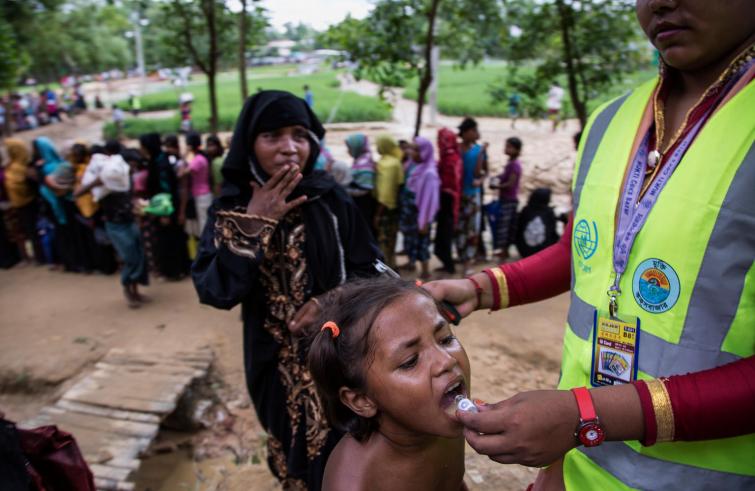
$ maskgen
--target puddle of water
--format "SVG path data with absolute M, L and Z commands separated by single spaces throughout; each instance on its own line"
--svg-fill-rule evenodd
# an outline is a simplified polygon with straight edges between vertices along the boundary
M 144 459 L 137 475 L 136 484 L 137 491 L 205 491 L 216 490 L 220 484 L 224 481 L 235 465 L 231 457 L 205 460 L 201 462 L 194 462 L 191 455 L 191 450 L 181 449 L 174 452 L 156 455 Z
M 265 462 L 237 465 L 232 454 L 216 458 L 194 462 L 191 449 L 181 448 L 173 452 L 153 455 L 144 459 L 135 479 L 136 491 L 270 491 L 281 489 L 269 471 Z

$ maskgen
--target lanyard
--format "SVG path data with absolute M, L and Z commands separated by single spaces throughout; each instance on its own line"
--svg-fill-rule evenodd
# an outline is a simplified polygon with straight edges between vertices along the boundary
M 609 310 L 611 315 L 615 316 L 617 309 L 617 297 L 622 293 L 619 284 L 622 275 L 625 271 L 629 256 L 637 235 L 644 225 L 662 190 L 665 186 L 691 143 L 698 133 L 715 105 L 713 105 L 695 124 L 676 148 L 643 197 L 638 201 L 644 178 L 644 172 L 647 164 L 649 141 L 652 127 L 648 131 L 642 141 L 630 167 L 630 171 L 619 201 L 620 207 L 617 228 L 614 240 L 613 260 L 614 280 L 607 293 L 610 299 Z
M 676 148 L 643 197 L 639 199 L 644 179 L 644 172 L 648 159 L 648 151 L 651 127 L 645 135 L 631 164 L 630 171 L 619 201 L 620 209 L 614 241 L 613 260 L 614 280 L 607 292 L 609 299 L 609 313 L 614 317 L 618 308 L 617 299 L 621 292 L 619 285 L 621 277 L 625 271 L 630 253 L 637 235 L 644 225 L 662 190 L 665 186 L 690 145 L 714 109 L 741 77 L 753 64 L 755 60 L 751 60 L 740 66 L 719 93 L 717 99 L 699 119 Z

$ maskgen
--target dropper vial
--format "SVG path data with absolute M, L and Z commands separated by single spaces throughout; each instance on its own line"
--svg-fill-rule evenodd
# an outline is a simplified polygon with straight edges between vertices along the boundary
M 475 413 L 479 412 L 478 409 L 472 401 L 462 395 L 457 395 L 455 398 L 456 405 L 458 410 L 462 411 Z

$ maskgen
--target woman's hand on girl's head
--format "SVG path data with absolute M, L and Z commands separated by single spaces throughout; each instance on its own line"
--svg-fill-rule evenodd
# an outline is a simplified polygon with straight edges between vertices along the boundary
M 464 435 L 469 444 L 478 453 L 489 456 L 494 461 L 505 464 L 519 464 L 528 466 L 539 467 L 551 464 L 577 445 L 575 430 L 579 422 L 579 412 L 574 397 L 569 391 L 551 390 L 541 390 L 520 393 L 509 399 L 490 405 L 478 404 L 479 413 L 457 411 L 456 417 L 465 426 Z
M 302 204 L 308 199 L 304 195 L 289 202 L 285 201 L 302 178 L 299 167 L 287 165 L 280 169 L 262 186 L 253 181 L 249 183 L 253 190 L 253 195 L 247 207 L 247 214 L 258 215 L 278 221 L 292 209 Z
M 313 297 L 298 310 L 288 325 L 289 331 L 296 336 L 306 335 L 309 329 L 314 323 L 320 314 L 321 310 L 319 302 Z
M 460 280 L 442 280 L 429 282 L 422 285 L 431 295 L 436 301 L 446 301 L 452 304 L 463 318 L 467 316 L 479 307 L 475 290 L 473 283 L 465 278 Z

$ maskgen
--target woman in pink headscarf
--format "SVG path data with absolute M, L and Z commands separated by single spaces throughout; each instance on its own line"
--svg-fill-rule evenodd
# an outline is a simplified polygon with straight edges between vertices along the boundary
M 401 269 L 416 270 L 416 260 L 421 262 L 422 272 L 420 278 L 425 279 L 430 278 L 429 266 L 430 252 L 430 231 L 431 225 L 439 208 L 440 180 L 434 154 L 434 149 L 431 141 L 422 137 L 416 137 L 410 149 L 411 162 L 406 172 L 406 184 L 401 197 L 401 229 L 404 235 L 404 247 L 410 261 Z

